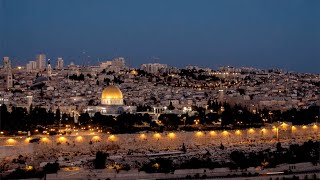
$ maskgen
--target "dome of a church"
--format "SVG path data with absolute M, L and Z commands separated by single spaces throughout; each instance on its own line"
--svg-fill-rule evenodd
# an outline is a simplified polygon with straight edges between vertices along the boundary
M 104 105 L 123 105 L 123 96 L 121 91 L 117 86 L 111 85 L 107 87 L 102 91 L 101 98 L 101 104 Z

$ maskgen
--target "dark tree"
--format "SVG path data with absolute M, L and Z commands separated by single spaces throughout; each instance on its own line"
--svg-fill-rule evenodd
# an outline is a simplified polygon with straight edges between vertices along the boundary
M 56 124 L 59 124 L 60 123 L 61 115 L 60 109 L 58 108 L 57 110 L 56 108 L 55 119 Z
M 168 110 L 174 110 L 175 108 L 172 104 L 171 100 L 170 103 L 168 107 Z
M 96 153 L 96 158 L 94 159 L 94 163 L 95 169 L 103 169 L 105 168 L 106 160 L 109 155 L 106 153 L 99 151 Z

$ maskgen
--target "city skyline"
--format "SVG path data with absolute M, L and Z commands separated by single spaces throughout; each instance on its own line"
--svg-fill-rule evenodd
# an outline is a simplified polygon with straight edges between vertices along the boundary
M 290 71 L 319 73 L 319 33 L 320 27 L 316 20 L 320 18 L 320 13 L 316 11 L 320 4 L 316 1 L 283 1 L 279 2 L 271 1 L 250 1 L 250 3 L 243 1 L 203 1 L 203 3 L 196 3 L 192 1 L 177 1 L 169 3 L 162 2 L 152 3 L 145 1 L 132 2 L 98 1 L 93 2 L 85 1 L 52 2 L 48 1 L 30 1 L 26 2 L 10 1 L 0 1 L 2 27 L 7 27 L 0 30 L 2 35 L 0 56 L 10 56 L 13 65 L 23 65 L 31 60 L 35 60 L 35 55 L 44 52 L 50 60 L 55 60 L 61 56 L 68 65 L 72 60 L 77 64 L 83 64 L 84 57 L 89 56 L 90 64 L 97 64 L 98 60 L 103 61 L 119 56 L 125 57 L 130 66 L 138 67 L 144 63 L 154 62 L 158 58 L 157 62 L 179 67 L 190 65 L 213 68 L 221 66 L 246 66 L 266 69 L 278 68 Z

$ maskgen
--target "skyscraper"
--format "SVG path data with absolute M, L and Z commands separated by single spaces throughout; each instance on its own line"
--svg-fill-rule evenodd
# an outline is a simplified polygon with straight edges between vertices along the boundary
M 40 70 L 44 70 L 46 67 L 46 55 L 44 54 L 38 54 L 36 58 L 37 65 L 37 69 Z

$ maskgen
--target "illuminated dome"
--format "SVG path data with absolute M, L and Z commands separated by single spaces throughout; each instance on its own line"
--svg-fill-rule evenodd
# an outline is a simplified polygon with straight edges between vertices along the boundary
M 111 85 L 107 87 L 102 91 L 101 98 L 101 104 L 104 105 L 123 105 L 123 96 L 121 90 L 117 87 L 113 85 Z

